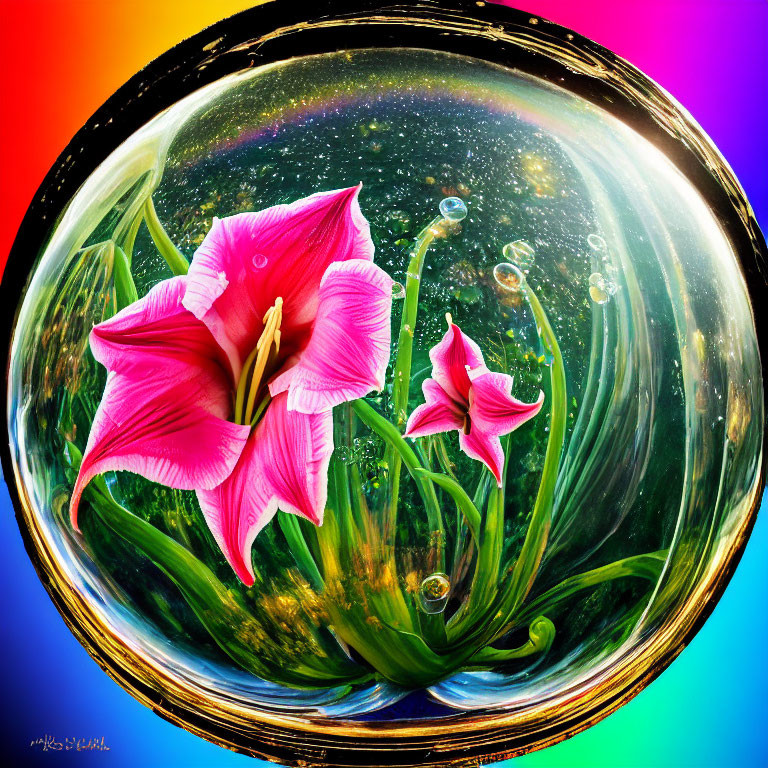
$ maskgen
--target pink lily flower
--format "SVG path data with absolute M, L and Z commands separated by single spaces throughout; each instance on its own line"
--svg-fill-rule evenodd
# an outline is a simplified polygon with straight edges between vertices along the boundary
M 159 282 L 145 297 L 93 329 L 89 340 L 94 357 L 109 370 L 106 387 L 92 426 L 71 501 L 71 520 L 76 529 L 79 499 L 90 478 L 107 471 L 127 470 L 172 488 L 195 490 L 209 529 L 238 576 L 247 586 L 255 582 L 250 553 L 255 536 L 279 509 L 321 524 L 327 496 L 327 470 L 333 448 L 332 407 L 382 388 L 390 350 L 391 277 L 373 263 L 374 244 L 357 200 L 359 187 L 315 194 L 293 203 L 216 220 L 194 257 L 187 275 Z
M 467 455 L 484 463 L 492 473 L 501 488 L 504 456 L 499 437 L 514 430 L 539 412 L 544 398 L 543 391 L 535 403 L 526 404 L 510 396 L 513 380 L 509 375 L 490 371 L 485 364 L 481 349 L 453 323 L 450 315 L 446 315 L 448 330 L 442 340 L 429 351 L 433 368 L 432 377 L 423 382 L 422 388 L 426 401 L 412 412 L 408 420 L 405 436 L 412 438 L 455 430 L 459 432 L 459 445 Z

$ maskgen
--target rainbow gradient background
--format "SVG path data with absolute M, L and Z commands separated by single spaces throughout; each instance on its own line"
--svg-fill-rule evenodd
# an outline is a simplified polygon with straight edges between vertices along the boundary
M 254 4 L 243 0 L 0 0 L 0 270 L 4 265 L 18 225 L 44 175 L 81 125 L 114 91 L 150 60 L 205 26 Z M 1 686 L 0 750 L 13 765 L 134 767 L 267 766 L 202 741 L 161 719 L 130 697 L 103 673 L 65 627 L 28 560 L 5 488 L 0 486 L 0 674 Z M 500 765 L 516 767 L 611 768 L 768 767 L 768 510 L 763 509 L 735 576 L 709 621 L 672 666 L 634 700 L 593 728 L 554 747 Z M 576 30 L 622 55 L 667 89 L 701 124 L 736 172 L 764 229 L 768 226 L 768 0 L 523 0 L 516 6 Z M 59 739 L 103 737 L 109 752 L 41 752 L 28 744 L 47 733 Z

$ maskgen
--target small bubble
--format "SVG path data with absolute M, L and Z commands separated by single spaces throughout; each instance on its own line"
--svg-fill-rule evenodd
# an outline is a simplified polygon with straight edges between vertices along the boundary
M 597 286 L 590 286 L 589 291 L 590 298 L 597 304 L 602 305 L 607 303 L 610 297 L 609 297 L 608 293 L 603 290 Z
M 522 270 L 527 273 L 533 264 L 535 255 L 535 250 L 529 243 L 523 240 L 516 240 L 505 245 L 502 250 L 503 257 L 515 264 Z
M 595 272 L 590 275 L 588 282 L 590 286 L 599 286 L 603 283 L 604 279 L 603 275 L 599 272 Z
M 439 210 L 442 216 L 450 221 L 459 222 L 463 220 L 467 215 L 467 208 L 465 203 L 459 197 L 446 197 L 439 203 Z
M 403 299 L 405 295 L 405 289 L 403 285 L 398 282 L 394 282 L 392 286 L 392 297 L 396 300 Z
M 615 294 L 618 288 L 616 284 L 598 272 L 593 272 L 589 278 L 589 294 L 592 300 L 598 304 L 603 304 L 607 303 L 611 296 Z
M 256 252 L 252 258 L 252 266 L 256 269 L 261 269 L 265 267 L 267 263 L 267 257 L 263 254 Z
M 446 574 L 442 573 L 434 573 L 424 579 L 421 584 L 419 594 L 421 607 L 424 612 L 428 614 L 436 614 L 440 613 L 445 609 L 450 591 L 450 582 Z
M 593 250 L 598 251 L 603 251 L 607 249 L 607 245 L 605 240 L 599 235 L 592 233 L 587 237 L 587 241 L 589 245 Z
M 494 268 L 493 273 L 494 278 L 499 286 L 508 291 L 516 293 L 524 291 L 525 277 L 519 268 L 514 264 L 507 262 L 497 264 Z

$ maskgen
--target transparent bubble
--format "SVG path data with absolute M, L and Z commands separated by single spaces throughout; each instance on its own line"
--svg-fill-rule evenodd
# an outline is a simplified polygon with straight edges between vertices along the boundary
M 608 302 L 610 297 L 616 293 L 618 286 L 611 280 L 598 272 L 593 272 L 589 278 L 589 294 L 591 299 L 598 304 L 604 304 Z
M 588 235 L 587 240 L 588 243 L 591 248 L 596 251 L 603 251 L 607 249 L 607 244 L 603 237 L 599 235 L 593 233 Z
M 424 579 L 420 586 L 419 594 L 421 607 L 424 612 L 428 614 L 436 614 L 440 613 L 445 609 L 450 591 L 451 586 L 450 581 L 446 574 L 442 573 L 434 573 Z
M 267 263 L 267 257 L 263 254 L 258 252 L 253 255 L 252 260 L 252 266 L 256 269 L 261 269 L 265 267 Z
M 514 264 L 507 262 L 503 262 L 496 265 L 493 270 L 493 275 L 496 282 L 503 289 L 511 292 L 518 293 L 523 291 L 525 283 L 525 277 L 521 270 Z
M 402 283 L 394 282 L 392 286 L 392 297 L 396 300 L 403 299 L 405 295 L 405 288 Z
M 520 267 L 520 269 L 527 273 L 530 269 L 534 262 L 535 250 L 529 243 L 524 240 L 515 240 L 505 245 L 502 250 L 504 258 Z
M 439 210 L 442 216 L 450 221 L 459 222 L 463 220 L 467 215 L 467 208 L 465 202 L 458 197 L 446 197 L 439 203 Z

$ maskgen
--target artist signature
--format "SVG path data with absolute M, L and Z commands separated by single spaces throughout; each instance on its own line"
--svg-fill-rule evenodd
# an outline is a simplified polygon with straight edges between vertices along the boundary
M 39 749 L 43 751 L 109 751 L 110 747 L 106 745 L 104 737 L 87 739 L 83 738 L 66 737 L 64 740 L 59 740 L 47 734 L 42 737 L 35 739 L 30 742 L 30 747 Z

